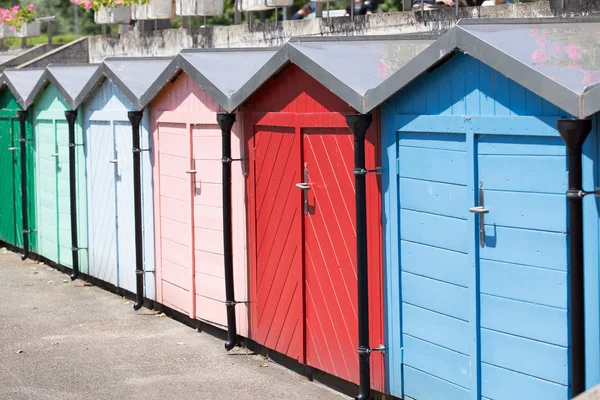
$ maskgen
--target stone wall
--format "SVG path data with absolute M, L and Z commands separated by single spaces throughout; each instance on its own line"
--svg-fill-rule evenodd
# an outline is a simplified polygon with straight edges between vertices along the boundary
M 349 18 L 315 19 L 308 19 L 297 21 L 281 21 L 277 23 L 262 23 L 212 27 L 190 31 L 183 29 L 173 29 L 143 33 L 134 32 L 106 37 L 98 36 L 89 38 L 89 50 L 90 62 L 101 62 L 105 57 L 116 56 L 175 56 L 182 48 L 194 48 L 263 47 L 282 45 L 289 37 L 300 36 L 343 35 L 374 35 L 408 33 L 431 31 L 450 28 L 461 18 L 533 18 L 540 17 L 584 15 L 592 13 L 600 13 L 600 1 L 596 0 L 552 0 L 541 2 L 485 7 L 461 8 L 458 17 L 453 9 L 430 12 L 405 12 L 383 13 L 355 17 L 353 21 Z M 561 1 L 566 1 L 566 7 L 562 8 Z

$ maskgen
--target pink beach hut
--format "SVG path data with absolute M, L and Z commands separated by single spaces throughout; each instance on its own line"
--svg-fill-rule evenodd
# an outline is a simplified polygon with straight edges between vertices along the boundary
M 237 335 L 248 337 L 248 286 L 246 244 L 245 187 L 244 181 L 245 165 L 241 123 L 230 124 L 235 120 L 242 122 L 240 113 L 232 114 L 231 99 L 243 86 L 275 53 L 275 50 L 184 50 L 170 65 L 174 78 L 166 85 L 155 85 L 157 93 L 151 105 L 151 130 L 153 134 L 153 170 L 155 213 L 156 285 L 156 302 L 195 319 L 229 330 L 228 349 L 237 343 Z M 224 200 L 228 186 L 223 184 L 223 157 L 231 167 L 230 192 L 231 202 L 229 228 L 224 230 Z M 231 141 L 231 154 L 228 158 L 223 151 L 228 136 Z M 233 276 L 227 277 L 227 263 L 233 264 Z M 227 243 L 227 231 L 231 238 L 232 249 L 223 242 Z M 229 287 L 232 295 L 226 296 L 228 281 L 232 281 Z M 231 130 L 226 133 L 228 123 Z

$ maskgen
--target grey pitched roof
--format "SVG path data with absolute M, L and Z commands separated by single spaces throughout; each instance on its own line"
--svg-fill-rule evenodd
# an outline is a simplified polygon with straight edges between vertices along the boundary
M 156 93 L 155 88 L 160 88 L 166 84 L 173 74 L 173 70 L 169 68 L 174 57 L 159 57 L 125 58 L 120 57 L 118 58 L 108 58 L 103 61 L 101 68 L 101 72 L 118 87 L 138 110 L 143 110 Z
M 52 83 L 58 90 L 73 110 L 77 109 L 83 102 L 99 81 L 102 74 L 99 68 L 100 64 L 81 64 L 77 65 L 69 64 L 49 64 L 46 69 L 46 79 Z
M 420 34 L 385 36 L 355 37 L 309 37 L 292 39 L 276 52 L 260 67 L 251 71 L 253 75 L 249 78 L 243 77 L 248 80 L 230 98 L 227 110 L 232 111 L 249 98 L 253 93 L 286 64 L 293 63 L 309 74 L 320 83 L 360 112 L 367 112 L 366 98 L 371 91 L 383 85 L 387 78 L 406 63 L 433 43 L 440 34 Z M 202 71 L 202 66 L 197 68 Z
M 194 80 L 216 101 L 228 112 L 232 112 L 258 87 L 252 83 L 264 81 L 282 65 L 281 61 L 273 59 L 278 49 L 268 48 L 256 48 L 254 49 L 241 49 L 183 50 L 177 57 L 174 63 Z M 267 76 L 264 80 L 255 76 L 259 70 L 264 70 Z
M 45 75 L 45 69 L 41 68 L 33 68 L 29 69 L 6 69 L 3 74 L 3 81 L 11 91 L 22 108 L 25 109 L 29 108 L 42 88 L 44 87 L 46 82 Z
M 407 64 L 394 75 L 389 78 L 381 89 L 373 92 L 367 96 L 368 108 L 373 108 L 391 95 L 404 87 L 426 70 L 447 58 L 451 53 L 460 50 L 477 59 L 562 109 L 579 118 L 585 118 L 600 111 L 600 47 L 598 40 L 600 36 L 600 19 L 596 17 L 581 18 L 495 19 L 462 20 L 441 38 Z
M 373 108 L 367 102 L 367 98 L 370 93 L 383 85 L 387 79 L 411 60 L 427 48 L 438 38 L 439 34 L 417 34 L 386 36 L 350 37 L 342 39 L 334 37 L 292 39 L 285 47 L 287 52 L 287 58 L 306 72 L 359 112 L 366 112 Z

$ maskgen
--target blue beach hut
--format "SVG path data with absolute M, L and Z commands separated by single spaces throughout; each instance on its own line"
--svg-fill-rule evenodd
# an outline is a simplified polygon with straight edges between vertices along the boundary
M 388 392 L 404 399 L 434 400 L 532 398 L 565 400 L 600 382 L 600 350 L 598 274 L 598 199 L 590 193 L 599 185 L 600 170 L 597 114 L 600 109 L 600 23 L 598 19 L 557 19 L 511 20 L 463 21 L 390 77 L 385 87 L 370 94 L 367 105 L 394 93 L 382 106 L 384 234 Z

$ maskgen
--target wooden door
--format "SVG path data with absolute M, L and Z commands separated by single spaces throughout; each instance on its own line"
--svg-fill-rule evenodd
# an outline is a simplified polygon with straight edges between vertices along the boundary
M 507 398 L 516 386 L 535 397 L 567 398 L 568 385 L 567 284 L 566 276 L 567 250 L 565 191 L 567 187 L 565 150 L 560 137 L 459 133 L 415 133 L 406 131 L 398 134 L 399 243 L 401 296 L 403 394 L 408 399 L 438 399 Z M 469 136 L 473 137 L 474 145 L 468 146 Z
M 400 237 L 399 249 L 401 272 L 401 302 L 403 357 L 404 395 L 411 399 L 470 399 L 471 376 L 478 367 L 471 365 L 469 356 L 473 338 L 469 325 L 475 322 L 470 312 L 470 290 L 474 290 L 469 264 L 468 187 L 466 139 L 464 135 L 456 134 L 425 135 L 420 133 L 403 132 L 398 135 L 398 170 Z
M 21 208 L 19 199 L 16 195 L 21 182 L 17 179 L 17 171 L 20 167 L 19 162 L 20 143 L 18 140 L 19 130 L 13 130 L 13 119 L 6 116 L 0 115 L 0 213 L 0 240 L 17 247 L 20 236 L 20 226 L 17 222 Z
M 55 123 L 57 151 L 58 156 L 57 163 L 57 200 L 58 238 L 58 257 L 57 262 L 63 266 L 72 267 L 71 225 L 70 188 L 69 161 L 69 139 L 68 124 L 66 120 L 60 119 L 56 119 Z M 86 266 L 85 257 L 80 257 L 82 260 L 81 265 Z M 65 114 L 63 110 L 57 112 Z
M 115 232 L 116 228 L 115 176 L 117 165 L 110 162 L 116 160 L 113 130 L 111 122 L 90 120 L 87 129 L 86 139 L 89 177 L 88 182 L 89 246 L 89 269 L 90 275 L 108 283 L 118 286 L 117 269 L 117 252 Z
M 160 277 L 159 284 L 163 303 L 172 308 L 189 315 L 193 314 L 193 230 L 191 218 L 192 212 L 192 176 L 187 172 L 192 170 L 189 128 L 185 123 L 159 122 L 157 124 L 157 137 L 158 201 L 157 230 L 159 245 L 159 258 Z
M 251 227 L 255 228 L 255 235 L 251 234 L 251 251 L 255 258 L 255 270 L 251 271 L 252 315 L 252 338 L 266 346 L 304 363 L 304 302 L 301 194 L 295 187 L 296 183 L 301 182 L 300 157 L 300 138 L 293 127 L 258 126 L 254 132 L 252 157 L 251 161 L 253 172 L 250 184 L 254 189 L 250 200 L 249 215 Z
M 567 305 L 568 293 L 567 267 L 568 263 L 567 202 L 565 195 L 567 188 L 567 172 L 566 149 L 560 136 L 540 136 L 516 135 L 476 135 L 475 190 L 480 192 L 474 202 L 473 206 L 481 206 L 490 211 L 475 218 L 478 255 L 480 324 L 479 328 L 480 348 L 481 394 L 490 398 L 507 398 L 515 387 L 522 393 L 530 393 L 531 398 L 555 398 L 567 399 L 570 385 L 568 352 L 569 344 Z M 478 230 L 484 221 L 484 232 L 481 237 Z
M 304 208 L 305 278 L 306 282 L 306 351 L 308 364 L 347 380 L 356 381 L 358 377 L 358 357 L 355 350 L 358 346 L 356 264 L 355 206 L 353 166 L 353 136 L 343 129 L 312 128 L 303 130 L 303 166 L 310 189 L 306 191 L 307 203 Z
M 223 304 L 225 297 L 224 289 L 223 228 L 221 141 L 222 137 L 220 127 L 216 124 L 195 124 L 191 126 L 192 146 L 192 164 L 195 171 L 193 189 L 194 260 L 195 312 L 195 317 L 221 325 L 227 326 L 226 308 Z
M 306 310 L 306 363 L 345 380 L 359 383 L 358 356 L 358 314 L 356 248 L 354 154 L 353 136 L 345 124 L 344 116 L 338 114 L 319 117 L 298 118 L 303 138 L 302 165 L 310 189 L 305 192 L 307 201 L 304 212 L 304 254 Z M 377 175 L 371 174 L 366 176 L 367 190 L 367 237 L 369 249 L 368 272 L 369 277 L 370 347 L 375 348 L 383 344 L 380 247 L 381 241 L 379 192 Z M 374 351 L 371 356 L 371 368 L 372 384 L 376 390 L 383 390 L 383 355 Z M 378 127 L 376 122 L 367 134 L 366 167 L 373 170 L 376 166 L 377 132 Z
M 115 157 L 117 161 L 115 173 L 116 189 L 116 235 L 118 278 L 119 286 L 131 292 L 136 292 L 136 279 L 135 270 L 136 266 L 135 247 L 135 230 L 134 209 L 135 201 L 133 191 L 133 147 L 131 126 L 128 122 L 114 121 L 113 125 L 115 145 Z
M 286 114 L 269 113 L 255 116 L 259 123 L 255 128 L 251 154 L 251 177 L 254 190 L 250 195 L 250 222 L 255 221 L 255 242 L 250 242 L 255 269 L 250 292 L 254 293 L 253 309 L 253 338 L 265 345 L 342 379 L 358 383 L 358 338 L 356 248 L 353 137 L 346 125 L 344 115 L 338 113 Z M 371 348 L 383 345 L 380 194 L 377 175 L 367 176 L 369 262 L 370 314 Z M 375 351 L 371 357 L 373 388 L 383 390 L 383 356 Z M 376 165 L 378 122 L 368 133 L 367 168 L 374 169 Z
M 59 166 L 59 156 L 56 138 L 56 134 L 55 121 L 50 118 L 43 118 L 39 117 L 36 122 L 35 126 L 36 134 L 36 166 L 38 187 L 37 188 L 38 219 L 39 219 L 37 236 L 39 241 L 39 254 L 44 257 L 54 262 L 59 262 L 58 245 L 58 235 L 59 229 L 57 207 L 58 184 L 57 173 Z

